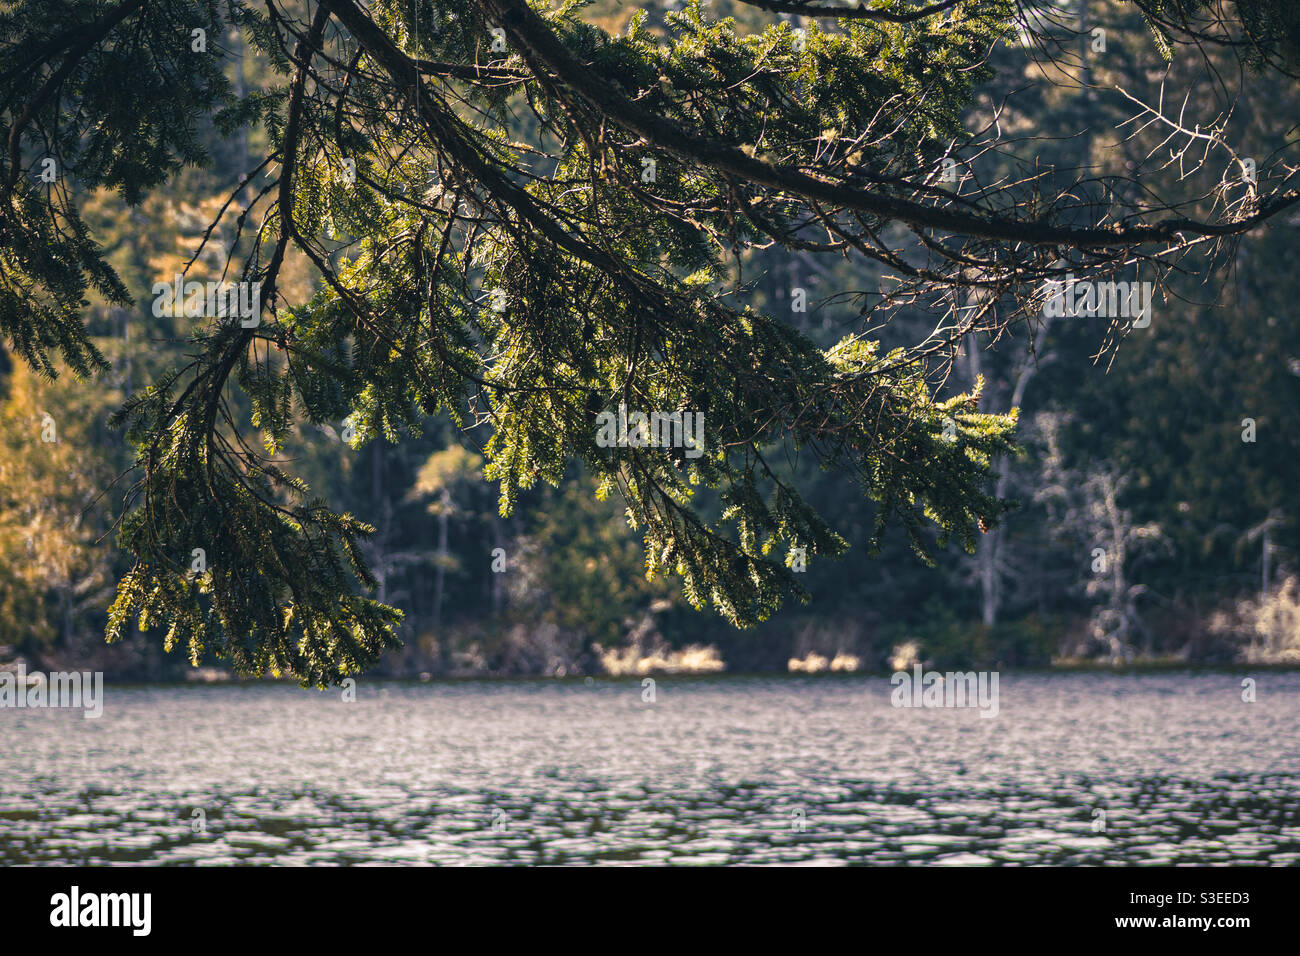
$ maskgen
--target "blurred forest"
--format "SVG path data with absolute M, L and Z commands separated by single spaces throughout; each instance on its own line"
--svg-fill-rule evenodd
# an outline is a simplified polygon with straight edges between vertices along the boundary
M 343 421 L 330 428 L 301 427 L 291 456 L 311 488 L 376 528 L 363 547 L 380 582 L 379 600 L 404 609 L 403 650 L 385 657 L 378 672 L 395 675 L 571 675 L 668 669 L 754 671 L 839 667 L 879 670 L 914 659 L 940 666 L 1033 667 L 1075 662 L 1300 660 L 1300 504 L 1300 434 L 1288 420 L 1300 406 L 1300 347 L 1288 331 L 1300 292 L 1300 239 L 1293 214 L 1247 237 L 1230 269 L 1178 277 L 1174 296 L 1153 303 L 1153 323 L 1106 352 L 1104 319 L 1060 318 L 994 341 L 971 338 L 946 389 L 956 394 L 984 377 L 984 410 L 1020 409 L 1022 455 L 996 464 L 998 486 L 1018 507 L 969 554 L 952 545 L 931 568 L 915 556 L 898 528 L 878 555 L 867 554 L 874 508 L 842 478 L 791 459 L 803 489 L 853 547 L 842 560 L 809 562 L 803 581 L 813 600 L 788 606 L 759 627 L 744 631 L 687 606 L 674 580 L 646 580 L 644 550 L 615 501 L 598 501 L 576 467 L 560 485 L 523 492 L 514 518 L 497 516 L 497 490 L 481 477 L 481 457 L 445 418 L 430 419 L 420 437 L 348 447 Z M 226 139 L 211 129 L 206 167 L 191 167 L 132 209 L 107 192 L 86 204 L 85 216 L 136 300 L 131 310 L 89 302 L 85 318 L 114 371 L 95 380 L 47 382 L 0 350 L 0 664 L 21 655 L 33 666 L 97 668 L 118 679 L 181 679 L 190 668 L 182 653 L 164 654 L 157 631 L 106 646 L 103 628 L 118 576 L 130 565 L 113 537 L 133 453 L 105 419 L 128 395 L 177 362 L 197 320 L 152 315 L 150 287 L 183 270 L 217 208 L 255 164 L 258 129 Z M 1015 43 L 996 48 L 996 75 L 969 112 L 972 131 L 997 121 L 1004 136 L 1036 134 L 1024 152 L 983 152 L 964 173 L 989 181 L 1019 173 L 1018 165 L 1119 171 L 1161 138 L 1123 125 L 1137 110 L 1115 88 L 1151 95 L 1160 79 L 1185 93 L 1203 66 L 1190 60 L 1165 64 L 1140 19 L 1119 5 L 1093 0 L 1077 13 L 1108 28 L 1106 52 L 1082 51 L 1092 88 L 1050 76 Z M 860 304 L 839 292 L 872 285 L 857 263 L 838 266 L 772 247 L 750 255 L 741 292 L 754 307 L 786 318 L 826 348 L 860 326 Z M 1292 135 L 1299 105 L 1290 89 L 1245 81 L 1230 126 L 1240 144 Z M 917 339 L 932 316 L 901 313 L 877 333 L 887 346 Z M 248 57 L 230 69 L 236 84 L 249 89 L 283 82 L 266 65 Z M 736 17 L 739 30 L 760 30 L 778 15 L 714 0 L 711 15 Z M 586 9 L 591 21 L 616 31 L 641 7 L 600 0 Z M 191 271 L 191 278 L 219 278 L 224 246 L 215 241 Z M 292 261 L 280 284 L 306 292 L 315 279 L 303 261 Z M 1194 175 L 1212 180 L 1225 172 L 1207 167 Z M 1207 92 L 1201 114 L 1218 113 Z

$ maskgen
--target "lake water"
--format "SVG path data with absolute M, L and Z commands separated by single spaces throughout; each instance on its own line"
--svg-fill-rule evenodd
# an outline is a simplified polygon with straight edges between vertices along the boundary
M 0 709 L 0 862 L 221 864 L 406 863 L 861 863 L 937 865 L 1247 863 L 1300 863 L 1300 672 L 1261 672 L 1254 704 L 1241 701 L 1241 674 L 1001 675 L 999 714 L 987 720 L 974 709 L 907 709 L 890 706 L 890 680 L 880 676 L 659 678 L 650 703 L 638 681 L 359 683 L 356 702 L 280 684 L 107 688 L 103 717 L 86 721 L 80 711 Z

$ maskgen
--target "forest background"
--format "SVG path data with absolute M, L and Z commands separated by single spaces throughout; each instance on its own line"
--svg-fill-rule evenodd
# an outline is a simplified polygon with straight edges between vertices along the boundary
M 917 558 L 899 530 L 875 557 L 867 553 L 874 507 L 844 479 L 800 462 L 802 487 L 852 546 L 843 559 L 811 562 L 802 580 L 812 597 L 745 631 L 688 607 L 673 579 L 646 580 L 642 545 L 615 501 L 600 502 L 576 465 L 559 485 L 525 491 L 512 518 L 497 515 L 497 490 L 481 478 L 481 459 L 444 418 L 429 419 L 421 437 L 349 448 L 336 427 L 301 427 L 293 454 L 311 488 L 376 528 L 363 547 L 380 583 L 378 599 L 403 609 L 402 650 L 386 656 L 375 672 L 394 676 L 565 675 L 681 670 L 884 669 L 918 659 L 942 667 L 1032 667 L 1089 663 L 1300 661 L 1299 508 L 1290 498 L 1300 484 L 1300 350 L 1289 320 L 1300 295 L 1300 237 L 1295 214 L 1275 220 L 1243 240 L 1230 272 L 1185 276 L 1116 351 L 1101 353 L 1103 320 L 1064 317 L 995 342 L 972 336 L 944 389 L 956 395 L 984 377 L 983 410 L 1020 409 L 1022 454 L 996 463 L 996 482 L 1018 506 L 968 554 L 953 544 L 931 568 Z M 108 191 L 89 199 L 83 213 L 136 300 L 130 310 L 91 301 L 85 320 L 114 370 L 93 380 L 47 382 L 0 349 L 0 665 L 22 656 L 30 667 L 95 669 L 121 680 L 174 680 L 191 670 L 182 653 L 163 654 L 159 635 L 134 632 L 110 647 L 102 635 L 117 580 L 130 564 L 113 535 L 132 450 L 106 420 L 128 395 L 182 357 L 190 320 L 152 314 L 150 287 L 182 270 L 220 204 L 256 161 L 258 130 L 224 138 L 212 127 L 205 142 L 210 157 L 129 209 Z M 1117 3 L 1075 4 L 1085 84 L 1056 82 L 1014 42 L 994 50 L 995 76 L 968 111 L 971 130 L 986 127 L 996 110 L 1005 132 L 1035 131 L 1035 162 L 1113 172 L 1131 160 L 1124 124 L 1136 110 L 1118 89 L 1150 95 L 1162 79 L 1176 90 L 1194 65 L 1165 64 L 1141 20 Z M 858 309 L 842 291 L 871 285 L 861 268 L 770 248 L 748 255 L 749 303 L 791 323 L 826 348 L 858 325 Z M 1300 112 L 1287 89 L 1245 84 L 1229 130 L 1239 144 L 1288 137 Z M 725 0 L 712 0 L 709 15 L 735 17 L 737 31 L 760 31 L 778 16 Z M 621 30 L 639 6 L 596 0 L 583 15 L 609 31 Z M 232 81 L 250 90 L 283 81 L 250 55 L 231 65 Z M 903 313 L 878 333 L 887 343 L 914 341 L 934 319 Z M 308 292 L 313 275 L 300 262 L 287 264 L 280 286 Z M 978 176 L 993 181 L 1008 158 L 984 152 Z M 197 266 L 219 272 L 222 243 L 213 242 Z M 1106 24 L 1105 52 L 1090 49 L 1089 23 Z M 662 27 L 663 5 L 645 6 Z

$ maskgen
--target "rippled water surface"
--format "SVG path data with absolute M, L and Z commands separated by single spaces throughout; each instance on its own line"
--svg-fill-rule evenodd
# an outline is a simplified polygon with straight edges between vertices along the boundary
M 0 862 L 307 863 L 910 863 L 941 864 L 1300 863 L 1300 673 L 1258 674 L 1258 701 L 1242 703 L 1240 675 L 1001 675 L 999 715 L 982 719 L 977 710 L 893 708 L 887 677 L 659 679 L 653 703 L 636 681 L 360 684 L 355 702 L 279 684 L 107 689 L 103 718 L 86 721 L 79 711 L 0 710 Z

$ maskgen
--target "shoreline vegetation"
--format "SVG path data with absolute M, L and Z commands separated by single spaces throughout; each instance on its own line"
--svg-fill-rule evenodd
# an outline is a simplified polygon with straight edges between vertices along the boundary
M 487 669 L 474 672 L 402 671 L 357 675 L 367 682 L 395 683 L 524 682 L 635 682 L 647 677 L 683 679 L 732 678 L 837 678 L 858 677 L 885 678 L 918 665 L 927 670 L 939 667 L 932 659 L 895 657 L 883 665 L 870 666 L 852 655 L 840 654 L 830 659 L 814 652 L 802 659 L 790 658 L 784 668 L 756 669 L 730 669 L 715 648 L 696 645 L 674 651 L 661 648 L 639 658 L 629 648 L 607 652 L 601 663 L 606 667 L 592 672 L 562 669 L 552 672 L 504 672 Z M 1009 665 L 998 660 L 987 666 L 995 672 L 1030 675 L 1140 675 L 1184 672 L 1188 674 L 1220 673 L 1233 674 L 1300 671 L 1300 660 L 1295 659 L 1192 661 L 1175 655 L 1119 661 L 1058 657 L 1047 664 Z M 206 666 L 184 668 L 153 679 L 118 671 L 113 680 L 120 685 L 157 686 L 277 683 L 291 685 L 299 683 L 293 675 L 240 676 L 226 667 Z M 0 674 L 13 674 L 23 667 L 29 672 L 58 670 L 55 661 L 0 657 Z
M 367 680 L 641 678 L 648 676 L 890 674 L 920 666 L 948 670 L 1075 673 L 1157 672 L 1222 668 L 1289 669 L 1300 667 L 1300 585 L 1289 575 L 1266 596 L 1239 600 L 1232 608 L 1222 605 L 1186 632 L 1177 649 L 1127 647 L 1122 655 L 1087 654 L 1090 621 L 1080 618 L 1032 619 L 991 628 L 971 626 L 937 613 L 928 625 L 913 629 L 879 628 L 870 633 L 853 620 L 806 619 L 784 627 L 770 625 L 755 632 L 692 628 L 676 620 L 665 603 L 637 618 L 625 619 L 621 635 L 607 644 L 579 631 L 566 631 L 552 623 L 446 628 L 441 636 L 424 633 L 374 667 L 351 676 Z M 298 681 L 291 673 L 241 678 L 216 654 L 191 662 L 179 653 L 163 654 L 147 634 L 137 633 L 132 640 L 107 646 L 88 634 L 67 644 L 34 648 L 20 644 L 0 644 L 0 673 L 14 671 L 20 661 L 29 671 L 93 670 L 117 682 L 156 684 L 273 680 Z
M 879 627 L 869 633 L 854 620 L 806 618 L 783 627 L 770 625 L 755 632 L 694 628 L 676 619 L 667 601 L 638 617 L 624 619 L 620 635 L 606 644 L 579 630 L 566 630 L 549 621 L 445 628 L 440 637 L 425 632 L 375 666 L 350 676 L 369 680 L 630 678 L 732 674 L 801 675 L 898 673 L 918 665 L 937 669 L 1073 673 L 1157 672 L 1214 668 L 1291 669 L 1300 667 L 1300 583 L 1289 574 L 1266 595 L 1222 605 L 1187 631 L 1176 649 L 1127 645 L 1121 655 L 1098 654 L 1088 636 L 1093 622 L 1082 618 L 1029 619 L 992 628 L 974 627 L 938 612 L 927 625 L 910 629 Z M 177 653 L 166 654 L 142 632 L 127 641 L 107 646 L 90 633 L 67 643 L 34 648 L 20 644 L 0 644 L 0 673 L 13 672 L 20 662 L 30 671 L 92 670 L 118 682 L 156 684 L 300 679 L 289 673 L 242 678 L 214 653 L 192 661 Z
M 493 684 L 636 684 L 648 676 L 657 679 L 665 677 L 689 681 L 764 679 L 781 680 L 848 680 L 861 678 L 887 681 L 894 672 L 875 670 L 806 672 L 786 671 L 712 671 L 639 674 L 547 675 L 494 674 L 462 675 L 381 675 L 364 677 L 368 684 L 395 685 L 433 684 L 449 685 L 482 683 Z M 1008 669 L 999 672 L 1022 676 L 1128 676 L 1137 677 L 1163 674 L 1253 676 L 1263 673 L 1290 673 L 1300 671 L 1300 663 L 1250 664 L 1191 664 L 1168 661 L 1149 661 L 1117 665 L 1089 662 Z M 240 677 L 230 671 L 202 668 L 191 671 L 188 679 L 139 680 L 126 679 L 113 682 L 119 687 L 250 686 L 273 684 L 295 687 L 298 683 L 291 677 Z
M 1300 666 L 1300 581 L 1288 574 L 1266 594 L 1222 603 L 1199 619 L 1192 619 L 1178 641 L 1128 643 L 1120 654 L 1099 654 L 1095 620 L 1080 616 L 1030 617 L 989 628 L 971 625 L 938 608 L 926 624 L 867 627 L 849 617 L 804 617 L 770 623 L 750 632 L 690 625 L 668 601 L 658 601 L 638 617 L 627 617 L 608 644 L 549 620 L 447 627 L 437 636 L 426 631 L 373 667 L 350 676 L 367 680 L 631 678 L 731 674 L 801 675 L 897 673 L 918 665 L 944 670 L 1079 673 L 1152 672 L 1212 668 L 1292 669 Z M 290 673 L 241 678 L 215 653 L 193 661 L 178 653 L 164 653 L 147 633 L 136 633 L 129 639 L 109 646 L 89 632 L 52 645 L 0 644 L 0 672 L 13 671 L 20 660 L 30 671 L 92 670 L 118 683 L 224 683 L 243 679 L 300 681 Z

